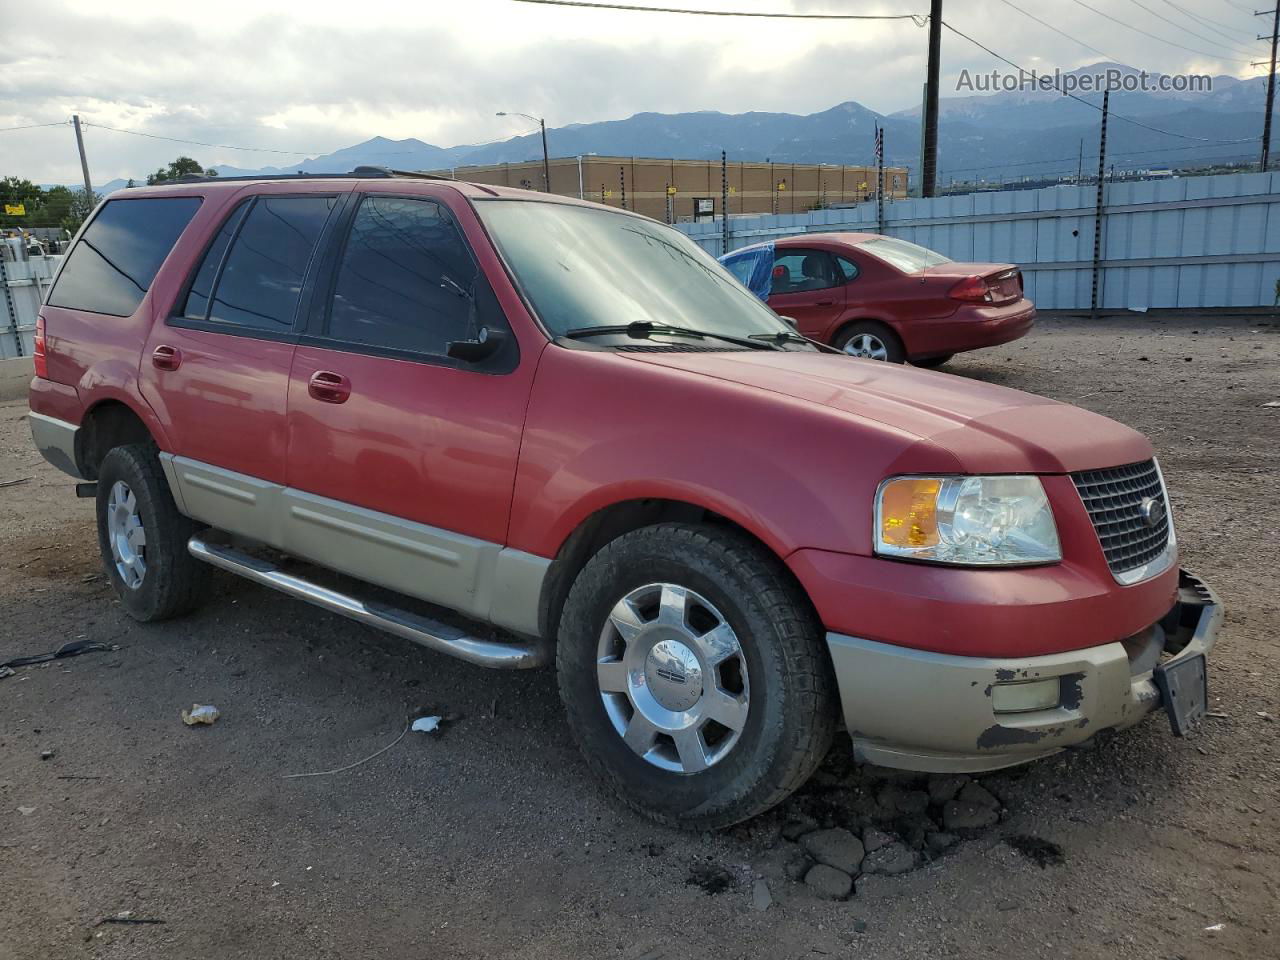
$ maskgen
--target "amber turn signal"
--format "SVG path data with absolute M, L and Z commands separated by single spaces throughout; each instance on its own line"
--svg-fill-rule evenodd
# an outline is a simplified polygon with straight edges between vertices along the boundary
M 881 489 L 879 517 L 881 543 L 888 546 L 908 548 L 928 547 L 938 543 L 937 500 L 940 484 L 938 478 L 920 477 L 902 477 L 887 482 Z

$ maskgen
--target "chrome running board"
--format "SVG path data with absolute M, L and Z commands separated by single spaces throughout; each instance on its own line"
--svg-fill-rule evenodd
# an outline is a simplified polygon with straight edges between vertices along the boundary
M 349 618 L 370 627 L 391 633 L 433 650 L 485 667 L 507 669 L 530 669 L 550 663 L 552 652 L 549 644 L 527 641 L 504 643 L 485 640 L 468 634 L 459 628 L 388 605 L 368 603 L 286 572 L 267 561 L 229 546 L 207 541 L 200 536 L 192 536 L 188 544 L 189 553 L 195 558 L 259 584 Z

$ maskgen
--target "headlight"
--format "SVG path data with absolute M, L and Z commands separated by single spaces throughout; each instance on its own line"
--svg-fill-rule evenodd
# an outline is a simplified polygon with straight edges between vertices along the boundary
M 884 481 L 878 490 L 876 506 L 876 551 L 879 555 L 961 565 L 1008 566 L 1049 563 L 1061 560 L 1061 550 L 1052 511 L 1039 478 L 1031 476 L 956 476 L 952 477 L 898 477 Z

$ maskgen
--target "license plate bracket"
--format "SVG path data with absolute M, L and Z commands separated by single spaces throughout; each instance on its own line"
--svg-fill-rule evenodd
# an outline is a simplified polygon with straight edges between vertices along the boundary
M 1152 676 L 1161 694 L 1175 736 L 1184 736 L 1202 720 L 1207 711 L 1207 682 L 1206 659 L 1202 653 L 1157 666 Z

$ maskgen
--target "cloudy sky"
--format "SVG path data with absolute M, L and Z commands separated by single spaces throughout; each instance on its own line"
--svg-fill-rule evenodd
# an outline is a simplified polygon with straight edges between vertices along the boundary
M 186 152 L 207 165 L 261 166 L 288 163 L 374 137 L 414 137 L 440 145 L 486 142 L 528 132 L 526 121 L 493 116 L 498 109 L 545 115 L 550 126 L 624 117 L 640 111 L 767 110 L 811 113 L 849 99 L 886 113 L 918 104 L 924 69 L 926 32 L 909 20 L 885 22 L 788 21 L 630 13 L 537 6 L 506 0 L 390 2 L 231 0 L 185 5 L 93 0 L 0 0 L 0 22 L 40 26 L 11 32 L 0 49 L 0 128 L 65 121 L 76 112 L 87 122 L 87 149 L 95 182 L 141 175 Z M 1261 58 L 1265 45 L 1247 39 L 1265 26 L 1245 0 L 1011 0 L 1074 39 L 1069 39 L 1013 9 L 1006 0 L 948 0 L 947 21 L 1018 63 L 1043 69 L 1078 67 L 1108 57 L 1152 71 L 1257 76 L 1247 61 Z M 0 175 L 21 175 L 40 182 L 77 182 L 80 170 L 69 126 L 0 132 Z M 886 13 L 925 13 L 928 0 L 630 0 L 634 3 L 768 11 Z M 953 92 L 960 70 L 988 70 L 1001 65 L 963 39 L 943 33 L 943 94 Z M 259 152 L 179 144 L 111 131 L 104 127 L 263 150 Z M 1168 41 L 1144 36 L 1085 8 L 1084 4 Z

